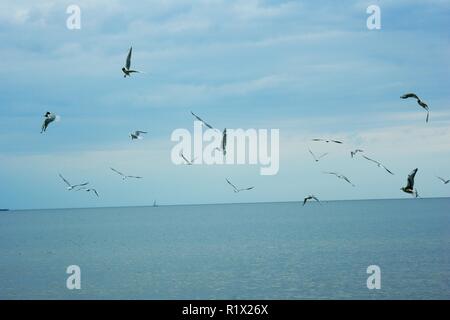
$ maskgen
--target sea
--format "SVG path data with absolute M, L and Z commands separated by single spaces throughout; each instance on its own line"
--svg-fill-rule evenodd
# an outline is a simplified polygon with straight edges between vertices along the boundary
M 303 207 L 301 202 L 164 206 L 8 211 L 0 213 L 0 299 L 262 299 L 450 299 L 450 198 L 420 199 L 309 202 Z M 78 266 L 77 279 L 80 289 L 68 286 L 68 278 L 74 275 L 69 266 Z M 378 289 L 368 286 L 368 278 L 374 275 L 369 266 L 377 266 Z

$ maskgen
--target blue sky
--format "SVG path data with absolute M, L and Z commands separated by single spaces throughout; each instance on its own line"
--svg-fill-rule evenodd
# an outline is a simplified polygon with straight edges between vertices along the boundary
M 104 1 L 7 1 L 0 2 L 0 118 L 0 208 L 40 208 L 148 205 L 155 199 L 162 204 L 273 201 L 296 201 L 313 192 L 321 199 L 352 199 L 409 197 L 399 190 L 411 169 L 419 167 L 416 183 L 422 197 L 450 196 L 450 185 L 440 184 L 435 175 L 450 178 L 450 61 L 450 1 L 264 1 L 249 0 L 233 1 Z M 260 128 L 280 130 L 280 172 L 274 176 L 259 176 L 259 166 L 175 166 L 170 159 L 172 131 L 178 128 L 194 129 L 191 110 L 219 128 Z M 58 176 L 60 172 L 73 183 L 88 180 L 100 193 L 100 199 L 83 192 L 67 192 Z M 66 7 L 75 3 L 81 7 L 81 30 L 66 29 Z M 348 152 L 356 147 L 364 149 L 367 155 L 382 162 L 396 174 L 392 176 L 363 159 L 351 159 Z M 381 30 L 368 30 L 366 7 L 375 3 L 381 7 Z M 124 80 L 121 71 L 130 44 L 133 48 L 133 67 L 147 72 Z M 425 124 L 425 114 L 413 100 L 404 101 L 398 97 L 407 92 L 416 92 L 431 108 L 430 123 Z M 43 114 L 49 110 L 61 116 L 61 121 L 50 125 L 46 135 L 39 134 Z M 127 173 L 145 176 L 143 180 L 123 182 L 109 170 L 110 165 Z M 226 176 L 241 186 L 256 185 L 255 190 L 235 195 L 225 181 Z M 356 183 L 354 188 L 335 178 L 325 175 L 321 171 L 339 171 Z M 314 137 L 332 137 L 345 141 L 343 146 L 312 143 Z M 129 132 L 138 129 L 149 131 L 145 140 L 130 142 Z M 312 161 L 308 148 L 317 153 L 330 152 L 319 164 Z

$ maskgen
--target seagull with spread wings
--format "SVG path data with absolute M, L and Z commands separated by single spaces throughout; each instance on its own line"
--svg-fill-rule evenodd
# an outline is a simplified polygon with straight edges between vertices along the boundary
M 323 172 L 324 174 L 328 174 L 335 175 L 337 178 L 345 180 L 346 182 L 350 184 L 354 187 L 356 186 L 345 176 L 341 174 L 334 172 Z
M 73 188 L 81 187 L 85 186 L 89 184 L 89 182 L 86 182 L 81 184 L 77 184 L 73 185 L 60 174 L 59 173 L 59 177 L 64 181 L 67 186 L 67 190 L 70 190 L 68 191 L 75 189 Z
M 417 100 L 417 102 L 421 107 L 427 111 L 426 123 L 429 119 L 429 109 L 428 105 L 424 102 L 414 93 L 408 93 L 403 95 L 399 98 L 404 99 L 413 98 Z
M 131 73 L 142 73 L 139 71 L 130 69 L 131 65 L 132 47 L 130 47 L 126 60 L 126 62 L 125 67 L 122 67 L 122 70 L 124 74 L 124 78 L 128 76 L 131 76 Z
M 407 183 L 406 187 L 402 187 L 401 189 L 403 192 L 411 194 L 417 198 L 418 197 L 418 193 L 416 189 L 414 189 L 414 182 L 415 176 L 418 170 L 418 168 L 416 168 L 409 174 L 407 179 Z
M 227 179 L 226 178 L 227 183 L 233 188 L 235 193 L 238 193 L 242 191 L 246 191 L 249 190 L 254 189 L 254 186 L 246 188 L 240 188 L 240 189 L 238 188 Z
M 119 171 L 111 167 L 110 168 L 110 169 L 121 176 L 124 181 L 125 179 L 130 178 L 141 179 L 144 177 L 138 176 L 126 175 Z
M 142 134 L 147 134 L 147 132 L 138 130 L 137 131 L 130 133 L 131 138 L 132 140 L 137 139 L 141 140 L 143 139 Z
M 191 113 L 198 121 L 203 122 L 201 123 L 210 129 L 216 129 L 214 128 L 198 116 L 191 111 Z
M 327 155 L 328 155 L 328 153 L 324 153 L 317 157 L 316 156 L 310 149 L 308 149 L 310 154 L 311 154 L 313 158 L 316 161 L 314 162 L 319 162 L 319 160 Z
M 365 159 L 374 163 L 378 165 L 377 166 L 382 168 L 386 170 L 386 171 L 392 175 L 394 175 L 394 173 L 384 166 L 384 165 L 377 161 L 363 155 L 363 159 L 364 157 Z
M 445 184 L 446 184 L 450 183 L 450 180 L 447 180 L 438 176 L 436 177 L 443 182 Z
M 303 206 L 305 205 L 308 200 L 314 200 L 318 202 L 320 205 L 320 203 L 319 199 L 315 196 L 314 195 L 310 195 L 306 197 L 305 197 L 303 202 Z

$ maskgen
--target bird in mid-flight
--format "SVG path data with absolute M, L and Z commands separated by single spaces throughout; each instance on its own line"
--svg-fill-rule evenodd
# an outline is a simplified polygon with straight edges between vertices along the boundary
M 446 184 L 450 183 L 450 180 L 447 180 L 438 176 L 436 177 L 443 182 L 445 184 Z
M 328 174 L 335 175 L 337 178 L 342 179 L 349 183 L 350 184 L 354 187 L 356 186 L 345 176 L 341 174 L 334 172 L 324 172 L 322 173 Z
M 86 186 L 90 182 L 86 182 L 81 184 L 77 184 L 73 185 L 66 180 L 60 173 L 59 176 L 64 182 L 65 182 L 67 186 L 67 190 L 73 190 L 74 188 Z
M 308 195 L 310 196 L 305 197 L 303 202 L 303 206 L 305 205 L 308 200 L 314 200 L 318 202 L 319 203 L 320 203 L 319 199 L 313 195 Z
M 315 161 L 316 162 L 317 162 L 322 158 L 327 155 L 328 155 L 328 153 L 324 153 L 317 157 L 316 156 L 310 149 L 308 149 L 310 154 L 311 154 L 313 158 Z
M 352 158 L 354 158 L 354 157 L 357 153 L 361 153 L 365 152 L 361 149 L 357 149 L 355 150 L 350 152 Z
M 341 141 L 336 140 L 328 139 L 314 138 L 316 139 L 312 139 L 312 141 L 316 141 L 319 142 L 319 141 L 328 143 L 332 142 L 338 144 L 343 144 L 343 142 Z
M 418 104 L 427 111 L 426 123 L 429 119 L 429 109 L 428 105 L 419 98 L 416 94 L 412 93 L 408 93 L 406 94 L 405 94 L 400 97 L 401 99 L 414 98 L 416 99 Z
M 125 67 L 122 67 L 122 70 L 124 74 L 124 78 L 128 76 L 131 76 L 131 73 L 140 73 L 140 71 L 130 69 L 131 65 L 132 47 L 130 47 L 127 57 Z
M 144 177 L 138 176 L 126 175 L 115 169 L 111 167 L 110 169 L 121 176 L 124 181 L 126 179 L 129 178 L 141 179 Z
M 394 173 L 384 166 L 384 165 L 377 161 L 363 155 L 363 159 L 364 158 L 369 161 L 373 162 L 378 165 L 377 166 L 382 168 L 386 170 L 386 171 L 392 175 L 394 175 Z
M 418 168 L 416 168 L 409 174 L 407 179 L 407 183 L 406 187 L 402 187 L 401 190 L 406 193 L 411 194 L 417 198 L 418 197 L 418 193 L 416 189 L 414 189 L 414 182 L 415 176 L 418 170 Z
M 202 122 L 202 124 L 211 129 L 215 129 L 214 128 L 198 116 L 191 111 L 191 113 L 198 121 Z
M 242 188 L 240 189 L 238 188 L 227 179 L 226 178 L 227 183 L 231 186 L 233 187 L 235 193 L 242 192 L 240 191 L 245 191 L 249 190 L 254 189 L 254 187 Z
M 45 132 L 47 128 L 50 123 L 56 120 L 57 116 L 54 114 L 50 112 L 46 112 L 44 115 L 44 119 L 45 118 L 41 128 L 41 133 Z
M 143 139 L 142 134 L 147 134 L 147 132 L 138 130 L 137 131 L 130 133 L 131 138 L 132 140 L 137 139 L 141 139 L 139 140 Z

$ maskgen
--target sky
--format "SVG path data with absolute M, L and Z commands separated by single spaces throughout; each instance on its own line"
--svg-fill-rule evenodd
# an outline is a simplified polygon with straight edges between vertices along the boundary
M 416 185 L 421 197 L 450 197 L 450 184 L 444 185 L 435 176 L 450 179 L 450 27 L 450 0 L 293 1 L 254 0 L 142 1 L 33 1 L 1 0 L 0 8 L 0 208 L 21 209 L 151 205 L 155 199 L 160 204 L 191 204 L 278 201 L 301 201 L 306 195 L 314 194 L 322 200 L 410 198 L 400 190 L 412 169 L 417 168 Z M 170 138 L 174 130 L 184 128 L 192 132 L 194 123 L 191 110 L 218 128 L 280 129 L 280 172 L 271 176 L 260 175 L 260 165 L 175 165 L 171 160 L 171 151 L 175 144 Z M 87 192 L 67 191 L 58 173 L 73 183 L 88 181 L 100 194 L 99 198 Z M 366 23 L 369 5 L 379 5 L 381 15 L 381 30 L 368 30 Z M 67 6 L 77 4 L 81 11 L 81 29 L 67 29 Z M 121 71 L 129 46 L 133 46 L 132 67 L 145 72 L 125 79 Z M 398 97 L 407 92 L 416 92 L 430 106 L 430 123 L 425 123 L 426 112 L 413 100 L 403 100 Z M 361 157 L 350 158 L 350 150 L 362 148 L 366 155 L 381 162 L 396 174 L 391 175 Z M 46 134 L 40 134 L 43 116 L 47 110 L 59 115 L 61 121 L 50 124 Z M 322 171 L 337 171 L 351 179 L 355 187 L 326 174 Z M 143 179 L 122 181 L 109 167 L 131 175 L 141 175 Z M 235 194 L 224 178 L 242 187 L 255 186 L 254 190 Z M 144 140 L 131 141 L 129 133 L 135 130 L 149 131 Z M 343 145 L 312 142 L 313 137 L 343 140 Z M 308 149 L 318 154 L 329 152 L 319 163 L 314 162 Z

